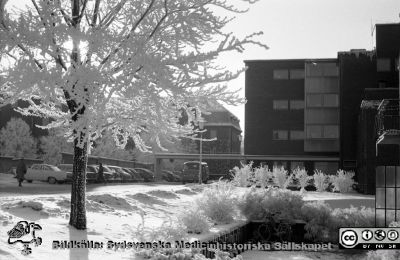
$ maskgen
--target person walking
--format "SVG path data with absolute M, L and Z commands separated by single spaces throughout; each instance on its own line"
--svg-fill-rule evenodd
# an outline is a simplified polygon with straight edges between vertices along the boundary
M 99 162 L 99 167 L 98 171 L 97 180 L 99 183 L 104 183 L 105 185 L 106 181 L 104 175 L 104 170 L 103 166 L 101 162 Z
M 22 183 L 27 170 L 24 160 L 24 158 L 21 158 L 19 161 L 19 162 L 16 169 L 16 175 L 19 183 L 19 187 L 22 187 Z

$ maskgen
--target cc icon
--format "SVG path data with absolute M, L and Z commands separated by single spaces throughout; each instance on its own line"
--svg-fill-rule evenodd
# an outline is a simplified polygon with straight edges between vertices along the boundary
M 358 238 L 358 236 L 356 232 L 352 230 L 346 230 L 344 231 L 343 231 L 340 237 L 340 241 L 343 246 L 348 248 L 352 248 L 353 247 L 357 244 Z

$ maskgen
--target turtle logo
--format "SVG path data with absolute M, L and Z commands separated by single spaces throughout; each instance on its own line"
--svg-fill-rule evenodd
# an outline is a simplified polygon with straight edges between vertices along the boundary
M 19 221 L 11 230 L 7 232 L 8 236 L 8 244 L 15 244 L 19 242 L 22 243 L 24 248 L 21 252 L 24 255 L 28 255 L 32 253 L 32 248 L 29 247 L 32 242 L 36 246 L 38 246 L 42 244 L 42 238 L 40 237 L 36 237 L 36 230 L 42 230 L 41 226 L 32 222 L 28 223 L 27 221 Z

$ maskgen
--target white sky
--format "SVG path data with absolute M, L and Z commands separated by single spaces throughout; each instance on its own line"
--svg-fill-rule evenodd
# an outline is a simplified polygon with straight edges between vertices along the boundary
M 347 51 L 351 49 L 372 49 L 374 45 L 374 38 L 371 33 L 373 23 L 387 23 L 400 22 L 400 0 L 260 0 L 255 4 L 251 5 L 249 12 L 242 14 L 238 14 L 236 19 L 232 21 L 227 29 L 240 38 L 253 32 L 261 31 L 265 34 L 258 38 L 262 42 L 270 47 L 269 51 L 257 46 L 248 46 L 244 52 L 239 54 L 235 53 L 221 57 L 221 63 L 232 69 L 237 69 L 244 66 L 243 60 L 254 59 L 279 59 L 302 58 L 336 58 L 338 51 Z M 231 106 L 227 108 L 240 119 L 242 130 L 244 130 L 244 105 L 233 107 Z M 229 83 L 229 87 L 233 89 L 242 89 L 241 94 L 244 98 L 244 72 L 239 78 Z M 27 0 L 10 0 L 9 3 L 23 5 Z M 237 1 L 228 0 L 228 3 Z
M 263 31 L 264 35 L 258 38 L 270 47 L 268 51 L 258 47 L 247 47 L 244 53 L 231 55 L 223 58 L 223 62 L 233 68 L 243 66 L 243 60 L 254 59 L 279 59 L 302 58 L 337 58 L 337 51 L 347 51 L 351 49 L 364 49 L 371 50 L 375 45 L 371 31 L 371 24 L 382 23 L 400 23 L 400 0 L 260 0 L 259 2 L 251 6 L 249 12 L 238 15 L 236 20 L 231 23 L 229 30 L 240 36 L 256 31 Z M 244 130 L 244 105 L 227 108 L 240 119 L 242 130 Z M 242 88 L 242 94 L 244 98 L 244 90 L 245 78 L 243 73 L 239 78 L 229 83 L 230 87 L 235 89 Z

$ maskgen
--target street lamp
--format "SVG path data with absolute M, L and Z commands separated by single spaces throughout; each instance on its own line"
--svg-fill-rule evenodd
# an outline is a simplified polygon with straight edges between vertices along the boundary
M 202 142 L 203 140 L 202 135 L 204 131 L 203 132 L 204 126 L 204 122 L 201 118 L 198 122 L 199 131 L 200 135 L 200 156 L 199 173 L 199 184 L 203 183 L 202 182 Z

